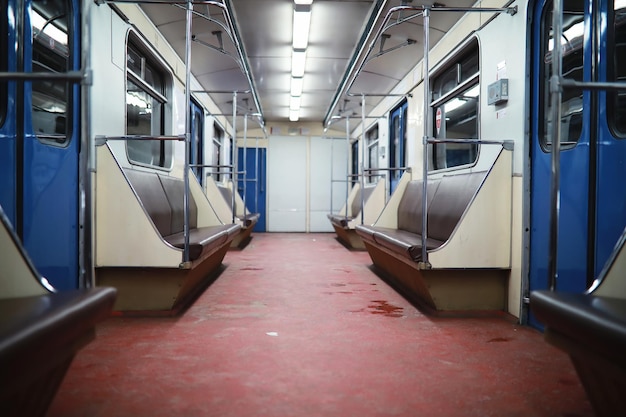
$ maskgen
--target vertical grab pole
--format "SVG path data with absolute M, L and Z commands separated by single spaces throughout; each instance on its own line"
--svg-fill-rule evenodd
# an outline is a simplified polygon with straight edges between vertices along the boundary
M 243 159 L 244 163 L 243 176 L 243 216 L 247 215 L 247 206 L 246 202 L 247 188 L 247 143 L 248 119 L 248 114 L 245 115 L 244 122 L 244 127 L 243 150 Z
M 260 176 L 259 167 L 260 155 L 260 151 L 258 143 L 259 139 L 257 135 L 255 138 L 255 185 L 256 183 L 255 190 L 255 213 L 259 213 L 260 211 L 258 207 L 258 196 L 260 189 Z
M 233 93 L 233 109 L 232 132 L 232 143 L 233 143 L 231 151 L 231 181 L 232 187 L 231 198 L 232 222 L 234 225 L 236 216 L 235 209 L 235 194 L 236 190 L 235 183 L 237 172 L 237 165 L 235 159 L 236 139 L 237 141 L 236 132 L 237 102 L 237 92 L 236 89 Z
M 350 171 L 349 169 L 347 173 L 346 171 L 346 180 L 349 180 L 346 184 L 346 211 L 344 214 L 347 219 L 348 216 L 348 199 L 350 195 L 350 190 L 349 183 L 350 185 L 348 174 Z M 346 116 L 346 141 L 349 145 L 350 141 L 350 116 Z M 349 162 L 349 158 L 345 158 L 348 160 Z M 350 154 L 349 151 L 348 154 Z M 352 215 L 352 213 L 349 214 Z
M 80 192 L 84 199 L 79 214 L 79 221 L 83 226 L 81 234 L 78 239 L 84 243 L 79 246 L 79 288 L 89 288 L 95 286 L 95 273 L 92 253 L 93 245 L 93 225 L 91 220 L 93 216 L 93 196 L 92 192 L 93 184 L 93 175 L 96 171 L 96 153 L 95 140 L 92 136 L 90 93 L 92 82 L 91 57 L 89 51 L 92 27 L 91 23 L 90 2 L 83 2 L 81 8 L 81 18 L 83 23 L 81 41 L 81 70 L 84 78 L 80 85 L 81 95 L 81 127 L 80 176 Z M 86 159 L 83 155 L 86 149 Z
M 331 216 L 334 213 L 333 208 L 333 195 L 334 187 L 333 189 L 334 181 L 334 139 L 331 138 L 331 155 L 330 176 L 330 212 Z M 324 131 L 324 135 L 323 139 L 327 139 L 325 132 Z
M 560 148 L 561 126 L 560 120 L 561 114 L 562 84 L 562 51 L 561 47 L 562 25 L 562 0 L 554 0 L 552 21 L 553 29 L 552 72 L 550 80 L 551 108 L 552 128 L 551 135 L 552 147 L 551 170 L 551 201 L 549 271 L 548 283 L 551 291 L 556 289 L 558 274 L 558 240 L 560 209 Z
M 189 154 L 191 135 L 191 119 L 190 111 L 191 89 L 191 30 L 193 6 L 192 1 L 188 1 L 186 15 L 186 42 L 185 61 L 186 71 L 185 94 L 185 163 L 183 175 L 184 185 L 183 206 L 184 204 L 184 220 L 183 229 L 184 237 L 183 262 L 186 263 L 190 261 L 189 248 L 189 220 L 190 215 L 189 206 L 190 193 L 189 186 Z
M 361 114 L 362 132 L 361 136 L 363 145 L 365 144 L 365 137 L 366 133 L 365 128 L 365 95 L 363 92 L 361 95 Z M 360 177 L 361 197 L 361 211 L 360 209 L 361 224 L 364 224 L 364 190 L 365 180 L 364 178 L 365 172 L 363 171 Z
M 429 71 L 429 28 L 430 6 L 424 6 L 423 17 L 424 44 L 423 61 L 423 83 L 424 87 L 423 106 L 423 126 L 424 130 L 423 141 L 423 170 L 422 207 L 422 264 L 426 267 L 430 266 L 428 259 L 427 244 L 428 216 L 427 211 L 428 207 L 427 196 L 428 158 L 428 138 L 430 130 L 429 105 L 430 90 Z

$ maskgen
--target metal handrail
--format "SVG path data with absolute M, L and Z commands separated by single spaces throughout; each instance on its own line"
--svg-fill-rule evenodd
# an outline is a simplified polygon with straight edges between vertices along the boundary
M 115 136 L 97 135 L 94 137 L 95 141 L 95 146 L 100 146 L 104 145 L 108 141 L 148 141 L 152 140 L 163 141 L 183 141 L 186 139 L 186 135 L 163 136 L 139 135 L 129 135 Z
M 64 81 L 79 83 L 84 81 L 89 82 L 88 72 L 76 71 L 69 71 L 64 73 L 44 72 L 0 72 L 0 80 L 13 81 L 34 81 L 41 80 Z

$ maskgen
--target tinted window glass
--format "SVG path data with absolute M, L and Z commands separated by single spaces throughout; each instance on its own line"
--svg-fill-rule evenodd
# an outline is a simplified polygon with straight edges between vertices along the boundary
M 126 130 L 127 135 L 158 136 L 164 136 L 165 106 L 166 102 L 165 93 L 165 71 L 160 69 L 153 57 L 139 46 L 139 41 L 131 38 L 127 47 L 127 77 L 126 100 L 127 115 Z M 173 148 L 171 141 L 151 140 L 130 140 L 126 143 L 129 160 L 135 163 L 167 168 L 171 165 Z
M 71 70 L 70 51 L 70 15 L 71 9 L 65 0 L 33 0 L 30 15 L 33 33 L 32 72 L 40 72 L 63 73 Z M 64 81 L 37 81 L 32 83 L 32 126 L 35 133 L 42 142 L 60 145 L 66 145 L 69 140 L 70 115 L 68 111 L 70 102 L 71 84 Z
M 562 74 L 566 78 L 578 81 L 583 81 L 583 46 L 584 24 L 583 16 L 584 10 L 582 1 L 578 0 L 563 3 L 563 33 L 559 43 L 563 53 L 562 62 Z M 552 3 L 546 5 L 542 20 L 542 48 L 544 59 L 543 66 L 540 71 L 543 82 L 540 91 L 541 98 L 540 105 L 540 119 L 545 121 L 540 127 L 540 142 L 544 150 L 549 151 L 551 145 L 552 125 L 551 102 L 549 84 L 552 68 L 552 53 L 554 42 L 552 31 Z M 560 122 L 561 130 L 560 141 L 563 148 L 573 147 L 580 138 L 582 130 L 582 114 L 583 92 L 579 89 L 567 88 L 563 90 L 561 104 L 561 118 Z
M 609 81 L 626 82 L 626 2 L 622 1 L 616 1 L 614 5 L 613 22 L 614 33 L 613 38 L 608 42 L 611 49 L 608 56 L 613 57 L 613 65 L 609 67 Z M 608 107 L 610 122 L 609 122 L 618 137 L 626 137 L 626 91 L 620 91 L 609 94 L 609 100 L 613 102 Z
M 478 144 L 473 144 L 448 142 L 448 140 L 461 139 L 478 139 L 479 128 L 478 121 L 478 115 L 480 98 L 478 58 L 479 51 L 477 43 L 472 43 L 467 50 L 445 68 L 442 73 L 434 78 L 433 87 L 433 101 L 432 105 L 434 137 L 440 139 L 445 139 L 447 143 L 437 143 L 432 146 L 432 165 L 435 170 L 467 165 L 474 163 L 478 156 Z

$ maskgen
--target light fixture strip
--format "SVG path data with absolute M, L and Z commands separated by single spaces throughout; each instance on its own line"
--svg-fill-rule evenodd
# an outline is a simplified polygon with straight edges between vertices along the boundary
M 299 121 L 299 113 L 301 102 L 301 96 L 303 88 L 303 76 L 305 71 L 306 61 L 306 49 L 308 45 L 311 17 L 311 5 L 313 0 L 294 0 L 293 24 L 292 43 L 292 67 L 291 76 L 289 121 Z
M 303 77 L 305 69 L 306 59 L 306 50 L 300 49 L 294 49 L 292 52 L 292 74 L 291 72 L 292 77 Z
M 291 80 L 290 95 L 293 96 L 301 96 L 303 89 L 303 78 L 301 77 L 292 77 Z
M 291 96 L 290 99 L 290 110 L 299 110 L 301 105 L 301 97 L 299 96 Z
M 293 23 L 293 27 L 292 44 L 294 49 L 305 49 L 308 45 L 311 15 L 311 5 L 296 5 L 294 6 Z

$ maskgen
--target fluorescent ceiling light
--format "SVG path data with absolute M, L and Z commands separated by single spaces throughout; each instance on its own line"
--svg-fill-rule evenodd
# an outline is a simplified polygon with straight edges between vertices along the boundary
M 289 120 L 293 122 L 300 120 L 299 119 L 299 110 L 290 110 L 289 115 Z
M 301 97 L 291 96 L 290 99 L 290 110 L 298 110 L 300 109 L 301 101 Z
M 314 0 L 294 0 L 294 4 L 299 5 L 311 5 L 313 1 Z
M 302 77 L 304 74 L 306 58 L 306 50 L 298 50 L 294 49 L 292 52 L 292 77 Z
M 293 33 L 292 44 L 294 49 L 305 49 L 308 44 L 311 14 L 311 10 L 310 6 L 297 6 L 294 8 L 293 23 Z
M 292 77 L 291 80 L 291 85 L 290 92 L 291 96 L 299 96 L 302 94 L 303 88 L 303 78 L 301 77 Z

